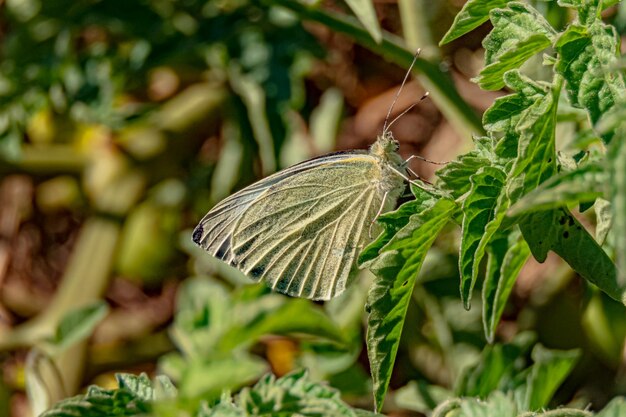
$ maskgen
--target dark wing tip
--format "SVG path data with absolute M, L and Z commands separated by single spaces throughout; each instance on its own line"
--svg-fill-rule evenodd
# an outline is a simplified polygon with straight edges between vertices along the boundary
M 194 230 L 192 236 L 192 238 L 193 242 L 200 246 L 201 246 L 201 243 L 203 235 L 203 228 L 202 224 L 199 224 Z

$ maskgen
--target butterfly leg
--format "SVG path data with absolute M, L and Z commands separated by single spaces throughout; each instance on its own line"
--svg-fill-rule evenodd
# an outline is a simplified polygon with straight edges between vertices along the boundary
M 385 192 L 383 196 L 382 202 L 380 206 L 378 211 L 372 220 L 369 227 L 368 231 L 368 235 L 371 240 L 372 238 L 372 233 L 371 235 L 372 228 L 375 222 L 382 212 L 383 209 L 389 192 Z

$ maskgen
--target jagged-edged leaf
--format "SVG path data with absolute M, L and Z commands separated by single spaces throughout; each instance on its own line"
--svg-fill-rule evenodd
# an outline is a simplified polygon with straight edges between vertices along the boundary
M 513 203 L 527 192 L 534 189 L 541 183 L 555 173 L 556 169 L 555 136 L 557 101 L 558 91 L 553 91 L 535 102 L 528 109 L 524 111 L 516 127 L 519 137 L 518 154 L 512 169 L 507 192 Z
M 517 2 L 509 2 L 506 8 L 493 9 L 490 13 L 490 18 L 494 28 L 484 40 L 482 45 L 485 49 L 485 60 L 486 66 L 476 79 L 483 89 L 497 90 L 505 86 L 503 76 L 507 71 L 520 67 L 527 59 L 549 46 L 555 35 L 555 31 L 540 13 L 528 5 Z
M 553 250 L 563 259 L 581 276 L 598 287 L 612 298 L 623 303 L 626 303 L 626 288 L 617 281 L 617 271 L 613 262 L 595 240 L 573 216 L 565 209 L 555 209 L 529 214 L 520 221 L 519 225 L 525 239 L 528 243 L 534 257 L 540 262 L 544 261 L 549 250 Z
M 95 386 L 91 386 L 85 395 L 81 395 L 64 400 L 58 403 L 49 410 L 40 415 L 40 417 L 110 417 L 133 416 L 144 415 L 150 411 L 149 403 L 131 391 L 125 388 L 112 390 L 108 390 Z
M 489 13 L 492 9 L 499 8 L 506 6 L 508 0 L 469 0 L 464 5 L 462 9 L 456 16 L 452 25 L 438 45 L 443 45 L 450 42 L 471 31 L 476 28 L 489 19 Z
M 540 345 L 536 345 L 532 352 L 531 356 L 534 362 L 530 373 L 527 378 L 525 390 L 524 403 L 521 409 L 532 411 L 538 410 L 548 405 L 548 403 L 557 389 L 569 374 L 580 357 L 580 351 L 576 350 L 563 351 L 547 349 Z
M 477 398 L 471 398 L 463 399 L 460 405 L 460 411 L 459 415 L 465 417 L 517 417 L 519 411 L 515 403 L 511 397 L 501 392 L 497 391 L 491 394 L 485 401 Z
M 503 191 L 506 175 L 500 168 L 485 166 L 470 177 L 471 189 L 463 204 L 462 238 L 459 259 L 459 267 L 461 278 L 460 290 L 462 299 L 466 308 L 470 307 L 471 294 L 477 278 L 481 261 L 487 244 L 495 232 L 506 212 L 508 201 Z
M 596 123 L 602 114 L 611 108 L 615 102 L 624 98 L 626 90 L 626 84 L 622 74 L 616 67 L 619 55 L 619 37 L 614 27 L 604 24 L 599 20 L 589 26 L 575 25 L 570 25 L 567 29 L 559 38 L 555 45 L 559 57 L 555 67 L 558 73 L 562 75 L 566 81 L 566 88 L 572 104 L 588 110 L 592 123 Z
M 292 373 L 278 379 L 272 375 L 265 375 L 253 388 L 244 388 L 234 401 L 233 405 L 247 413 L 244 415 L 271 415 L 282 416 L 295 415 L 307 417 L 327 416 L 336 417 L 376 416 L 376 414 L 354 409 L 342 401 L 339 391 L 326 385 L 311 381 L 305 371 L 301 370 Z M 221 413 L 213 413 L 208 416 L 221 416 Z
M 350 8 L 368 32 L 377 43 L 380 43 L 382 39 L 382 34 L 374 6 L 373 1 L 371 0 L 345 0 Z
M 578 21 L 582 23 L 590 23 L 599 18 L 599 6 L 602 2 L 602 10 L 610 6 L 612 2 L 611 0 L 558 0 L 557 3 L 561 6 L 576 9 L 578 13 Z
M 489 109 L 483 114 L 483 124 L 486 130 L 492 132 L 505 132 L 514 129 L 521 116 L 521 113 L 546 94 L 547 88 L 522 75 L 518 70 L 511 70 L 504 75 L 504 81 L 506 86 L 516 92 L 506 96 L 497 98 Z
M 403 204 L 396 210 L 379 216 L 377 220 L 383 227 L 383 232 L 372 242 L 361 251 L 358 260 L 359 266 L 362 268 L 368 267 L 374 259 L 378 257 L 380 251 L 393 237 L 393 236 L 409 222 L 410 216 L 417 214 L 432 206 L 436 201 L 432 196 L 426 193 L 417 193 L 414 200 L 411 200 Z
M 492 240 L 487 248 L 488 256 L 488 263 L 482 295 L 483 301 L 483 325 L 486 338 L 489 342 L 493 341 L 496 328 L 499 322 L 510 294 L 519 272 L 530 256 L 530 248 L 517 229 L 512 232 L 503 234 Z
M 436 173 L 440 180 L 438 184 L 441 188 L 449 192 L 454 198 L 458 198 L 469 191 L 471 185 L 469 181 L 470 176 L 483 167 L 490 165 L 489 159 L 482 155 L 478 151 L 474 150 L 461 156 L 455 161 L 450 162 Z
M 583 202 L 591 202 L 605 194 L 605 187 L 609 180 L 609 175 L 604 168 L 596 164 L 589 164 L 580 167 L 573 171 L 562 172 L 551 177 L 514 204 L 509 210 L 508 215 L 513 216 L 536 211 L 540 211 Z
M 504 74 L 508 71 L 521 67 L 528 59 L 551 45 L 551 40 L 546 36 L 542 34 L 536 34 L 521 40 L 513 47 L 500 54 L 495 62 L 491 63 L 481 70 L 478 76 L 475 80 L 482 89 L 487 90 L 499 90 L 505 86 L 504 78 Z
M 418 215 L 411 216 L 409 222 L 381 249 L 379 257 L 371 266 L 377 277 L 368 294 L 368 307 L 369 315 L 368 322 L 367 345 L 374 385 L 374 394 L 377 411 L 381 409 L 389 383 L 411 294 L 418 274 L 426 254 L 439 232 L 455 213 L 457 206 L 452 200 L 441 199 Z
M 117 381 L 120 389 L 127 389 L 137 397 L 145 401 L 151 401 L 166 398 L 174 398 L 178 394 L 177 390 L 169 378 L 164 375 L 160 375 L 155 378 L 154 382 L 144 373 L 137 375 L 125 373 L 115 375 Z

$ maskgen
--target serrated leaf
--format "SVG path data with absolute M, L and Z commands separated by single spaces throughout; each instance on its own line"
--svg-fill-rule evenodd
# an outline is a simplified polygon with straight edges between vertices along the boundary
M 245 411 L 247 415 L 270 415 L 283 416 L 296 415 L 306 417 L 326 416 L 335 417 L 356 417 L 363 414 L 371 416 L 375 414 L 352 408 L 341 400 L 340 391 L 325 385 L 311 381 L 305 371 L 297 371 L 277 379 L 272 375 L 265 375 L 253 388 L 244 388 L 233 402 L 238 408 Z M 217 416 L 221 414 L 209 414 Z
M 467 417 L 516 417 L 519 411 L 515 403 L 511 397 L 501 392 L 496 391 L 485 401 L 473 398 L 464 399 L 461 403 L 461 412 L 460 416 Z
M 531 212 L 539 211 L 586 202 L 591 202 L 605 194 L 605 186 L 608 182 L 609 176 L 605 169 L 596 164 L 587 164 L 573 171 L 560 173 L 551 177 L 515 203 L 509 210 L 508 215 L 514 216 Z
M 497 239 L 493 239 L 487 249 L 489 257 L 482 295 L 483 301 L 483 326 L 486 338 L 489 342 L 493 341 L 495 332 L 519 272 L 530 256 L 530 249 L 518 230 L 504 235 Z
M 562 75 L 567 82 L 566 89 L 573 105 L 587 109 L 591 120 L 594 124 L 599 120 L 600 116 L 612 107 L 615 102 L 624 98 L 626 87 L 623 76 L 616 68 L 619 55 L 619 37 L 614 27 L 598 21 L 589 26 L 570 25 L 557 41 L 555 47 L 560 55 L 555 68 Z
M 475 80 L 482 89 L 487 90 L 501 90 L 505 85 L 504 78 L 504 74 L 508 71 L 521 67 L 528 59 L 551 45 L 551 40 L 546 36 L 542 34 L 537 34 L 521 40 L 513 47 L 500 54 L 496 61 L 483 68 Z
M 527 192 L 534 189 L 541 183 L 555 173 L 556 169 L 555 138 L 557 99 L 558 91 L 554 91 L 539 99 L 524 111 L 516 127 L 519 137 L 518 154 L 513 166 L 507 186 L 507 193 L 513 203 Z
M 125 373 L 115 374 L 119 389 L 126 389 L 132 393 L 138 398 L 144 401 L 152 401 L 165 398 L 174 398 L 177 394 L 177 390 L 169 378 L 164 375 L 158 375 L 153 383 L 145 372 L 138 375 Z
M 345 0 L 348 5 L 376 43 L 380 43 L 382 40 L 382 34 L 374 6 L 373 1 L 371 0 Z
M 81 395 L 61 401 L 52 408 L 39 416 L 42 417 L 116 417 L 144 415 L 150 411 L 149 404 L 136 396 L 130 391 L 126 389 L 106 390 L 95 386 L 91 386 L 85 395 Z
M 506 196 L 502 191 L 506 180 L 506 174 L 498 168 L 486 166 L 470 177 L 471 189 L 463 204 L 462 236 L 459 259 L 459 269 L 461 277 L 460 292 L 465 308 L 469 309 L 472 291 L 479 273 L 480 263 L 484 255 L 485 248 L 498 227 L 505 214 L 508 203 Z
M 555 209 L 531 214 L 522 219 L 519 224 L 525 239 L 528 243 L 534 257 L 540 262 L 544 261 L 549 250 L 552 250 L 568 263 L 578 274 L 599 288 L 615 300 L 626 303 L 626 289 L 617 282 L 617 271 L 612 261 L 595 240 L 566 209 Z
M 420 214 L 411 216 L 409 222 L 382 249 L 372 268 L 377 277 L 369 291 L 368 302 L 369 315 L 367 339 L 368 353 L 374 385 L 374 396 L 377 410 L 381 409 L 389 383 L 411 294 L 418 274 L 427 252 L 439 232 L 455 213 L 457 206 L 452 200 L 442 199 Z
M 496 90 L 504 86 L 503 75 L 509 70 L 519 68 L 528 58 L 549 46 L 555 35 L 555 31 L 540 13 L 530 6 L 520 2 L 509 2 L 506 8 L 495 9 L 490 12 L 490 18 L 494 28 L 482 42 L 485 49 L 485 61 L 486 67 L 482 70 L 477 79 L 482 88 Z
M 603 6 L 602 9 L 605 9 L 607 6 L 603 3 L 610 3 L 610 1 L 590 0 L 558 0 L 557 2 L 560 6 L 565 7 L 576 9 L 578 13 L 578 21 L 582 23 L 590 23 L 599 18 L 599 6 L 601 2 Z
M 59 352 L 84 339 L 90 336 L 95 327 L 106 315 L 108 311 L 108 306 L 104 301 L 99 301 L 89 305 L 73 310 L 66 314 L 61 320 L 57 328 L 53 337 L 46 340 L 50 348 L 55 352 Z
M 569 374 L 580 357 L 580 352 L 577 350 L 561 351 L 547 349 L 538 344 L 534 349 L 531 356 L 535 363 L 533 365 L 527 380 L 523 409 L 533 411 L 538 410 L 548 405 L 548 403 L 557 389 Z
M 434 205 L 436 201 L 433 197 L 426 193 L 418 193 L 415 199 L 402 204 L 397 210 L 379 216 L 377 222 L 383 226 L 383 231 L 378 237 L 362 250 L 359 255 L 358 262 L 360 268 L 368 267 L 378 256 L 380 251 L 395 235 L 399 230 L 405 227 L 412 215 L 417 214 Z
M 508 0 L 470 0 L 465 3 L 463 7 L 456 16 L 452 25 L 442 39 L 439 44 L 441 46 L 454 40 L 478 27 L 489 19 L 489 12 L 493 9 L 506 6 Z
M 539 99 L 546 95 L 546 88 L 536 83 L 532 80 L 522 75 L 516 70 L 511 70 L 504 75 L 504 80 L 506 87 L 516 92 L 506 96 L 497 98 L 489 109 L 483 114 L 483 124 L 486 130 L 490 132 L 504 132 L 513 130 L 524 111 Z
M 449 192 L 454 198 L 458 198 L 469 191 L 471 185 L 469 181 L 470 176 L 483 167 L 490 165 L 490 161 L 475 150 L 461 156 L 455 161 L 449 163 L 441 169 L 436 172 L 437 177 L 441 180 L 438 184 L 441 188 Z

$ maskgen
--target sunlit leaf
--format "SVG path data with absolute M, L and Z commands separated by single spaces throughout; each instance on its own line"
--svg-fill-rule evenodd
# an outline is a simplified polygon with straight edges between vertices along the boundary
M 456 15 L 452 25 L 442 39 L 439 44 L 443 45 L 454 40 L 478 27 L 489 19 L 489 12 L 493 9 L 506 6 L 508 0 L 469 0 L 464 4 L 462 10 Z
M 374 6 L 373 1 L 371 0 L 345 0 L 348 5 L 372 37 L 377 43 L 380 43 L 382 39 L 382 34 Z
M 392 239 L 381 249 L 379 257 L 372 266 L 372 270 L 377 276 L 368 296 L 368 308 L 369 312 L 367 341 L 368 351 L 374 383 L 374 395 L 377 409 L 381 409 L 389 383 L 411 294 L 425 255 L 439 232 L 454 214 L 457 207 L 454 202 L 446 199 L 441 199 L 431 207 L 416 215 L 411 216 L 407 225 L 400 229 Z

